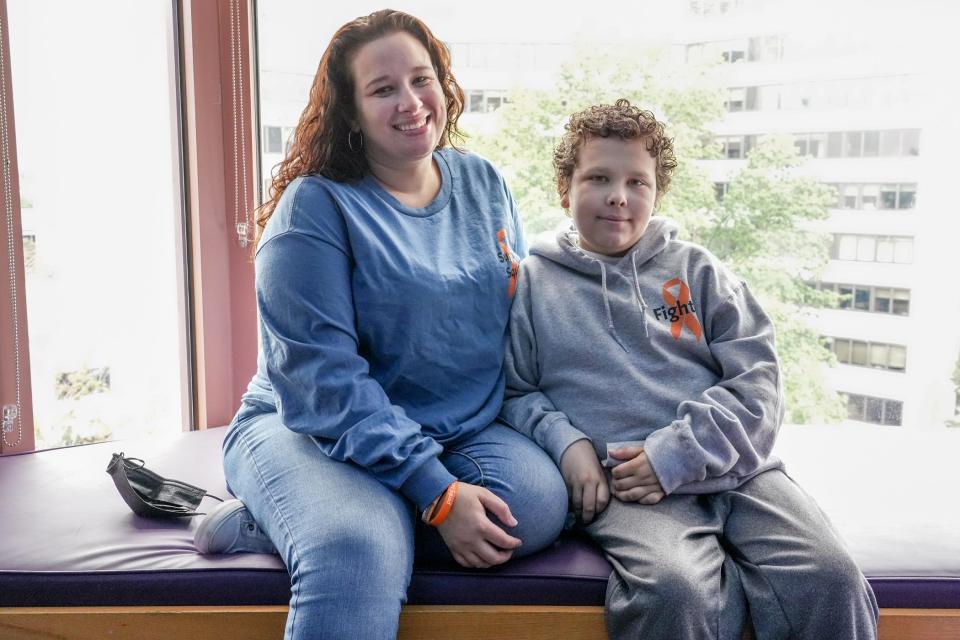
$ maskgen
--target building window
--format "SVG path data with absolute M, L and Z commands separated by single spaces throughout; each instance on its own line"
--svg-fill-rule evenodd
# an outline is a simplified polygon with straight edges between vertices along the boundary
M 828 348 L 832 350 L 840 363 L 858 366 L 883 369 L 901 372 L 906 371 L 906 347 L 901 345 L 855 340 L 845 338 L 829 337 L 826 340 Z
M 914 156 L 919 154 L 919 130 L 892 130 L 888 131 L 854 131 L 819 133 L 794 133 L 795 143 L 800 154 L 823 158 L 851 158 L 889 156 Z M 746 105 L 747 97 L 744 93 L 744 109 Z
M 836 184 L 832 185 L 837 191 L 837 208 L 851 210 L 908 210 L 914 208 L 916 201 L 916 191 L 917 185 L 913 183 L 903 183 L 899 184 Z
M 738 159 L 745 158 L 747 154 L 751 151 L 756 142 L 756 136 L 752 135 L 747 135 L 743 136 L 722 136 L 715 138 L 715 141 L 720 144 L 722 157 L 728 159 Z
M 714 182 L 715 198 L 718 203 L 723 201 L 725 197 L 729 187 L 729 183 L 723 182 Z
M 724 104 L 727 110 L 731 112 L 748 110 L 746 111 L 758 110 L 758 87 L 735 87 L 728 89 L 727 99 Z
M 467 113 L 491 113 L 495 111 L 508 101 L 506 96 L 506 92 L 502 90 L 472 90 L 468 92 Z
M 278 126 L 264 126 L 264 138 L 265 142 L 264 147 L 266 153 L 278 154 L 283 153 L 283 141 L 282 128 Z
M 903 264 L 909 264 L 913 262 L 913 239 L 909 237 L 893 236 L 877 236 L 846 234 L 834 234 L 834 241 L 831 251 L 831 258 L 843 261 L 876 262 Z
M 847 415 L 849 419 L 878 424 L 896 426 L 902 426 L 902 416 L 903 402 L 895 400 L 855 394 L 840 394 L 845 397 L 847 409 Z

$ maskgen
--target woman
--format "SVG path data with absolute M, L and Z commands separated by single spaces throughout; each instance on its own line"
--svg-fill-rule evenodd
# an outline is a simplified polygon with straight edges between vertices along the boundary
M 195 538 L 202 552 L 278 551 L 291 574 L 292 594 L 285 637 L 394 638 L 413 564 L 414 530 L 426 553 L 447 553 L 463 566 L 488 567 L 543 548 L 558 536 L 566 511 L 566 491 L 555 465 L 530 441 L 496 420 L 505 384 L 501 363 L 518 258 L 525 250 L 514 203 L 500 175 L 483 159 L 451 148 L 464 95 L 451 73 L 448 51 L 417 18 L 395 11 L 380 11 L 348 23 L 336 33 L 323 56 L 291 150 L 280 169 L 258 221 L 262 231 L 256 256 L 256 284 L 262 334 L 257 370 L 223 444 L 225 471 L 231 491 L 241 500 L 222 505 L 202 523 Z M 417 517 L 435 527 L 415 526 Z

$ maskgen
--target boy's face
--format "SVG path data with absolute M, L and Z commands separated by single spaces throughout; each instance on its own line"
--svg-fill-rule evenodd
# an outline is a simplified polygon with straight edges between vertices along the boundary
M 615 135 L 607 138 L 597 137 L 589 138 L 580 148 L 567 195 L 561 199 L 561 205 L 570 210 L 580 237 L 580 247 L 588 251 L 613 256 L 621 256 L 634 245 L 645 232 L 652 214 L 656 195 L 656 159 L 649 154 L 646 139 L 623 140 Z

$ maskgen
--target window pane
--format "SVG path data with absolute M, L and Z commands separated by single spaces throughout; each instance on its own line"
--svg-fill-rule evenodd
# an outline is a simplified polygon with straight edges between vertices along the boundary
M 851 360 L 850 350 L 851 344 L 851 340 L 836 338 L 833 345 L 835 354 L 840 362 L 845 363 L 849 363 Z
M 844 309 L 848 309 L 852 307 L 853 287 L 848 285 L 838 285 L 838 290 L 839 300 L 838 307 Z
M 838 132 L 830 132 L 828 136 L 827 157 L 836 158 L 841 157 L 843 148 L 842 143 L 842 133 Z
M 469 106 L 468 108 L 470 112 L 483 112 L 483 91 L 474 91 L 469 93 Z
M 883 402 L 880 398 L 868 397 L 866 399 L 865 421 L 878 424 L 882 423 L 883 406 Z
M 858 341 L 852 341 L 852 347 L 850 364 L 866 366 L 868 363 L 868 351 L 866 342 Z
M 902 184 L 900 187 L 899 199 L 898 204 L 898 208 L 903 209 L 910 209 L 914 207 L 916 198 L 916 186 L 912 184 Z
M 282 127 L 267 126 L 266 128 L 266 140 L 265 149 L 267 153 L 282 153 L 283 144 L 282 143 Z
M 842 207 L 846 209 L 854 209 L 858 208 L 859 185 L 844 185 L 843 190 Z
M 170 2 L 158 1 L 99 0 L 80 3 L 39 3 L 32 0 L 8 0 L 10 44 L 21 194 L 32 204 L 26 215 L 36 239 L 36 266 L 25 282 L 37 449 L 103 440 L 182 431 L 183 397 L 181 369 L 188 360 L 180 338 L 186 334 L 178 242 L 182 230 L 175 58 L 176 39 Z
M 894 261 L 894 243 L 892 239 L 888 238 L 880 238 L 877 243 L 876 261 L 878 262 L 889 263 Z
M 894 345 L 890 345 L 889 352 L 889 368 L 897 370 L 905 370 L 906 366 L 906 349 L 904 346 Z
M 861 208 L 867 210 L 877 209 L 880 192 L 878 185 L 870 184 L 862 185 L 862 199 Z
M 826 157 L 827 141 L 827 134 L 822 133 L 818 134 L 810 134 L 809 143 L 809 155 L 818 158 Z
M 869 131 L 864 133 L 863 144 L 863 157 L 874 157 L 879 155 L 879 131 Z
M 846 132 L 844 135 L 844 146 L 843 153 L 844 157 L 861 157 L 862 133 L 860 132 Z
M 882 185 L 880 188 L 880 204 L 879 208 L 884 209 L 893 209 L 897 208 L 897 185 Z
M 912 129 L 903 131 L 902 144 L 902 154 L 914 156 L 919 155 L 919 144 L 920 134 L 919 130 Z
M 889 313 L 891 306 L 891 298 L 890 289 L 884 288 L 878 288 L 874 290 L 874 310 L 878 312 Z
M 854 303 L 854 308 L 858 310 L 869 310 L 870 294 L 870 289 L 858 288 L 855 290 Z
M 858 239 L 857 236 L 847 235 L 840 235 L 837 244 L 837 259 L 842 260 L 856 260 Z
M 888 355 L 889 347 L 885 344 L 870 344 L 869 353 L 870 351 L 870 367 L 887 368 L 888 362 Z
M 899 401 L 889 400 L 884 400 L 883 407 L 883 417 L 882 424 L 898 426 L 902 425 L 902 409 L 903 403 Z
M 895 241 L 895 245 L 894 262 L 901 264 L 909 264 L 913 262 L 913 240 L 910 238 L 897 238 Z
M 910 290 L 894 290 L 894 297 L 892 311 L 895 315 L 909 315 L 910 297 Z
M 885 156 L 893 156 L 900 155 L 900 130 L 886 130 L 880 132 L 881 137 L 880 150 L 880 155 Z
M 862 421 L 864 418 L 866 410 L 866 398 L 860 395 L 850 394 L 847 399 L 847 414 L 849 419 L 858 420 Z
M 857 255 L 856 259 L 859 261 L 874 261 L 876 254 L 876 239 L 868 236 L 861 236 L 857 238 Z

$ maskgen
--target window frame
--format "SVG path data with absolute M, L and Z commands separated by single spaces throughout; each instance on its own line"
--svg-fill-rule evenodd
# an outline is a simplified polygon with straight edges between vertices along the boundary
M 259 179 L 259 135 L 255 101 L 257 81 L 254 11 L 250 0 L 170 0 L 175 42 L 173 50 L 179 117 L 179 144 L 183 258 L 179 272 L 183 303 L 186 360 L 181 363 L 182 378 L 188 382 L 180 426 L 186 431 L 229 424 L 256 365 L 257 346 L 256 313 L 251 245 Z M 19 404 L 17 423 L 21 435 L 14 446 L 0 437 L 0 455 L 32 451 L 36 448 L 32 427 L 33 415 L 25 284 L 25 268 L 22 242 L 12 242 L 12 255 L 4 241 L 0 272 L 0 290 L 4 312 L 0 314 L 0 352 L 19 354 L 18 358 L 0 358 L 0 405 Z M 6 107 L 0 118 L 0 147 L 7 156 L 9 172 L 0 181 L 0 194 L 8 204 L 0 214 L 0 231 L 5 239 L 23 237 L 14 117 L 16 105 L 12 89 L 6 0 L 0 0 L 0 87 Z M 243 247 L 233 220 L 242 212 L 247 213 L 249 242 Z

